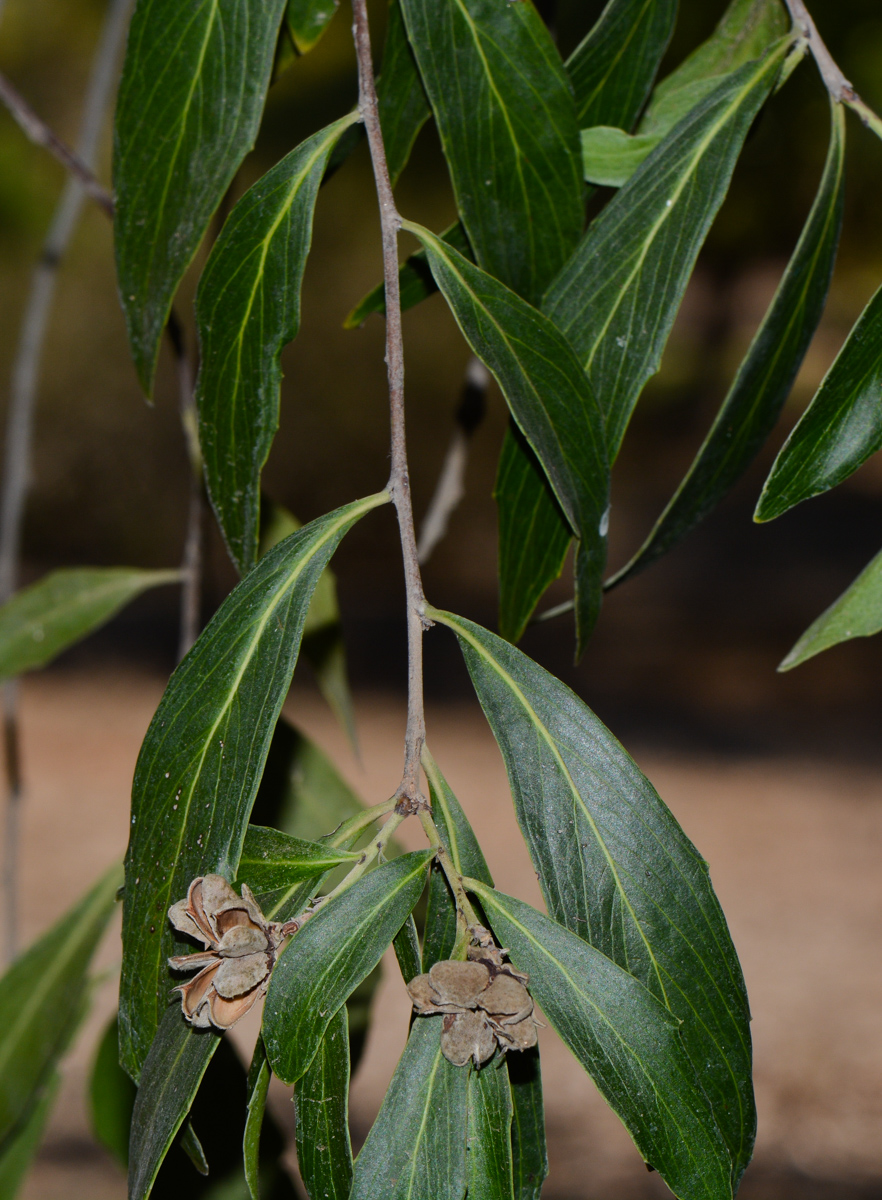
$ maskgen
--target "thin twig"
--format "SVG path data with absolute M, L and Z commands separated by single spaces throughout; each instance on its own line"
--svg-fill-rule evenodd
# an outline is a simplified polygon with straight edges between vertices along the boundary
M 820 35 L 812 17 L 802 0 L 784 0 L 794 23 L 800 29 L 813 56 L 827 90 L 835 101 L 842 103 L 851 108 L 869 128 L 882 138 L 882 119 L 860 97 L 833 58 Z
M 71 173 L 66 182 L 32 278 L 13 369 L 4 451 L 2 490 L 0 494 L 0 605 L 8 600 L 17 587 L 23 515 L 29 484 L 34 411 L 40 364 L 60 263 L 66 253 L 80 214 L 87 189 L 81 171 L 66 163 Z M 75 159 L 92 176 L 98 145 L 115 80 L 115 69 L 127 27 L 132 0 L 111 0 L 88 84 Z M 9 962 L 16 954 L 18 935 L 17 903 L 18 887 L 18 831 L 22 793 L 16 689 L 13 682 L 4 687 L 4 718 L 7 797 L 3 883 L 5 915 L 5 959 Z
M 456 425 L 445 458 L 435 491 L 421 526 L 418 544 L 419 563 L 424 566 L 436 547 L 446 534 L 450 518 L 465 494 L 465 474 L 471 437 L 484 418 L 486 407 L 486 394 L 490 379 L 490 373 L 481 361 L 473 355 L 468 365 L 460 403 L 456 416 Z
M 425 617 L 425 601 L 420 573 L 413 517 L 406 449 L 404 400 L 404 366 L 397 241 L 401 220 L 396 208 L 388 168 L 380 123 L 372 60 L 366 0 L 353 0 L 353 33 L 358 63 L 359 85 L 359 105 L 369 142 L 380 212 L 386 295 L 386 357 L 390 397 L 391 471 L 388 486 L 398 516 L 406 590 L 408 642 L 408 710 L 403 778 L 396 794 L 399 798 L 396 811 L 403 815 L 425 810 L 428 806 L 420 785 L 420 756 L 425 740 L 422 643 L 423 631 L 432 624 Z

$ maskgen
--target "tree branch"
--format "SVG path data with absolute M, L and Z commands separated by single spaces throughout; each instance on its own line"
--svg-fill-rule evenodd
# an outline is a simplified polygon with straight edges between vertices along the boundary
M 358 63 L 359 85 L 359 105 L 369 142 L 380 212 L 386 294 L 386 356 L 390 402 L 391 448 L 391 471 L 388 486 L 398 516 L 406 589 L 408 642 L 408 710 L 403 778 L 399 787 L 397 811 L 403 815 L 429 808 L 420 785 L 420 757 L 425 740 L 422 640 L 424 630 L 432 624 L 425 617 L 425 601 L 419 567 L 407 460 L 404 401 L 404 367 L 397 240 L 401 220 L 394 201 L 380 123 L 372 60 L 366 0 L 353 0 L 353 33 Z
M 882 120 L 859 96 L 851 83 L 845 76 L 833 58 L 820 35 L 812 17 L 803 0 L 784 0 L 793 21 L 801 31 L 808 47 L 814 58 L 826 88 L 834 100 L 851 108 L 866 126 L 882 138 Z

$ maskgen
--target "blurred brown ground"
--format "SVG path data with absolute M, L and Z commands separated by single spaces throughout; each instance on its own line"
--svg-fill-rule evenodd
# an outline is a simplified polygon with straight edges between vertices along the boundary
M 630 748 L 708 861 L 744 967 L 752 1005 L 760 1127 L 756 1158 L 740 1194 L 747 1200 L 870 1200 L 882 1196 L 882 874 L 882 771 L 800 759 L 649 753 Z M 141 738 L 162 690 L 161 679 L 146 674 L 76 670 L 35 676 L 24 683 L 24 747 L 29 786 L 23 833 L 24 936 L 31 939 L 56 918 L 100 870 L 124 851 L 131 770 Z M 621 1126 L 549 1028 L 541 1033 L 551 1171 L 545 1194 L 551 1200 L 648 1200 L 668 1193 L 646 1170 Z M 430 706 L 429 737 L 434 752 L 473 822 L 498 886 L 538 903 L 537 884 L 515 824 L 501 759 L 475 702 Z M 115 980 L 100 988 L 95 1012 L 67 1064 L 64 1091 L 23 1200 L 123 1200 L 123 1175 L 89 1136 L 83 1101 L 85 1078 L 97 1036 L 113 1007 Z M 336 725 L 311 690 L 297 689 L 287 712 L 332 755 L 339 768 L 366 799 L 376 801 L 393 791 L 399 776 L 404 717 L 403 706 L 387 694 L 363 694 L 357 699 L 364 767 L 354 761 Z M 393 958 L 375 1003 L 377 1019 L 351 1093 L 355 1141 L 365 1136 L 406 1036 L 408 1001 Z M 103 950 L 102 964 L 112 969 L 119 961 L 116 931 Z M 281 1087 L 273 1098 L 281 1120 L 290 1128 L 291 1107 Z M 237 1042 L 247 1055 L 256 1032 L 255 1022 L 237 1030 Z M 403 841 L 419 847 L 420 831 L 405 825 Z

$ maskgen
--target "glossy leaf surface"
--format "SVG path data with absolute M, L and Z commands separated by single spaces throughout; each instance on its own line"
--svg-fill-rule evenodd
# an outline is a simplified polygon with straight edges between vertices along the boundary
M 660 1175 L 679 1200 L 729 1200 L 733 1194 L 729 1157 L 693 1066 L 683 1049 L 677 1020 L 639 981 L 585 941 L 521 901 L 476 884 L 474 890 L 483 903 L 497 939 L 511 950 L 512 962 L 530 975 L 529 988 L 536 1002 L 626 1126 L 644 1158 Z
M 264 1041 L 273 1070 L 284 1082 L 293 1083 L 307 1071 L 335 1014 L 358 985 L 376 965 L 410 913 L 425 885 L 431 851 L 406 854 L 373 870 L 323 907 L 293 938 L 275 966 L 265 1004 L 263 1023 Z
M 549 32 L 531 3 L 500 4 L 493 0 L 401 0 L 410 41 L 434 114 L 451 177 L 459 213 L 480 266 L 530 301 L 537 302 L 549 280 L 567 259 L 581 231 L 583 221 L 582 188 L 578 163 L 578 136 L 573 99 L 563 67 Z
M 490 1062 L 481 1070 L 469 1070 L 468 1099 L 468 1184 L 467 1193 L 469 1200 L 515 1200 L 511 1137 L 513 1106 L 508 1074 L 504 1063 L 498 1059 Z
M 423 243 L 437 281 L 468 343 L 497 379 L 513 415 L 548 476 L 557 499 L 579 541 L 577 552 L 577 643 L 582 648 L 599 611 L 601 573 L 605 564 L 609 477 L 601 412 L 572 348 L 551 321 L 524 300 L 421 227 L 404 223 Z
M 0 979 L 0 1143 L 6 1138 L 37 1101 L 81 1019 L 88 995 L 90 962 L 111 917 L 121 879 L 120 868 L 115 866 L 47 931 L 14 961 Z
M 881 288 L 872 299 L 848 337 L 811 403 L 791 433 L 775 461 L 757 507 L 755 520 L 764 521 L 778 517 L 798 503 L 827 491 L 845 480 L 882 446 L 882 292 Z
M 431 1196 L 433 1200 L 463 1200 L 467 1184 L 468 1070 L 451 1065 L 443 1056 L 440 1046 L 441 1020 L 437 1018 L 416 1018 L 379 1113 L 356 1162 L 350 1200 L 409 1200 Z
M 772 302 L 709 433 L 680 486 L 637 554 L 606 586 L 616 584 L 657 560 L 697 525 L 739 479 L 767 439 L 778 418 L 823 313 L 835 260 L 842 220 L 844 193 L 845 120 L 842 105 L 831 104 L 832 128 L 830 148 L 820 188 L 798 244 Z
M 115 241 L 120 292 L 137 371 L 145 392 L 151 393 L 160 337 L 178 285 L 238 167 L 252 147 L 261 117 L 286 0 L 207 0 L 181 8 L 181 0 L 139 0 L 132 19 L 116 111 L 113 178 L 116 197 Z
M 176 942 L 166 917 L 169 906 L 186 895 L 191 879 L 212 871 L 234 879 L 245 833 L 275 723 L 288 690 L 313 589 L 341 538 L 360 517 L 388 499 L 383 492 L 319 518 L 274 548 L 224 602 L 171 679 L 146 736 L 136 766 L 132 800 L 132 829 L 127 853 L 120 1019 L 122 1062 L 136 1080 L 167 1002 L 170 981 L 166 961 Z
M 506 1056 L 513 1104 L 513 1116 L 511 1130 L 515 1200 L 540 1200 L 543 1184 L 548 1173 L 548 1159 L 546 1145 L 544 1108 L 539 1051 L 538 1046 L 528 1051 Z
M 342 1005 L 330 1022 L 311 1065 L 295 1084 L 296 1140 L 298 1163 L 309 1200 L 348 1200 L 352 1179 L 352 1158 L 348 1120 L 348 1098 L 350 1073 L 348 1020 L 346 1006 Z
M 46 665 L 61 653 L 99 628 L 136 597 L 148 589 L 180 581 L 180 571 L 154 571 L 125 568 L 74 568 L 57 570 L 15 594 L 0 610 L 0 677 L 8 678 Z
M 327 28 L 336 12 L 340 0 L 288 0 L 285 16 L 285 22 L 298 53 L 304 54 L 313 49 Z
M 254 566 L 257 556 L 260 515 L 260 476 L 278 426 L 282 348 L 296 336 L 300 321 L 300 289 L 311 240 L 315 200 L 330 154 L 342 134 L 358 117 L 352 113 L 307 139 L 258 181 L 235 206 L 208 260 L 197 294 L 196 309 L 201 351 L 201 365 L 196 389 L 200 439 L 210 497 L 230 552 L 243 577 Z
M 739 962 L 704 862 L 648 780 L 610 732 L 571 690 L 511 645 L 469 621 L 430 610 L 432 618 L 450 626 L 457 635 L 477 693 L 505 760 L 519 821 L 551 916 L 635 976 L 682 1021 L 683 1042 L 701 1078 L 731 1156 L 734 1183 L 750 1159 L 755 1129 L 748 1004 Z
M 807 630 L 779 666 L 780 671 L 789 670 L 834 645 L 853 638 L 871 636 L 882 631 L 882 553 L 879 553 L 849 587 Z
M 14 1200 L 30 1168 L 42 1141 L 51 1111 L 56 1100 L 61 1082 L 61 1075 L 53 1071 L 30 1110 L 23 1120 L 0 1145 L 0 1195 L 6 1200 Z
M 381 74 L 377 82 L 379 112 L 390 179 L 394 186 L 406 164 L 419 131 L 432 114 L 407 37 L 399 0 L 391 0 L 382 59 Z
M 247 829 L 237 874 L 237 881 L 246 881 L 254 892 L 263 894 L 286 888 L 291 884 L 311 877 L 348 861 L 352 863 L 360 856 L 355 852 L 335 850 L 327 844 L 303 841 L 271 828 L 249 825 Z
M 660 62 L 672 34 L 677 14 L 677 0 L 610 0 L 596 24 L 568 59 L 566 65 L 575 93 L 577 117 L 580 128 L 596 125 L 607 125 L 629 130 L 638 116 L 649 93 Z
M 610 458 L 614 459 L 640 392 L 650 376 L 655 373 L 700 248 L 725 194 L 746 134 L 775 81 L 788 44 L 785 39 L 762 59 L 731 74 L 664 139 L 590 226 L 575 254 L 551 286 L 542 308 L 572 342 L 604 412 Z
M 248 1073 L 247 1086 L 246 1119 L 243 1140 L 243 1160 L 246 1184 L 251 1200 L 260 1200 L 260 1142 L 271 1076 L 271 1071 L 262 1039 L 258 1036 Z

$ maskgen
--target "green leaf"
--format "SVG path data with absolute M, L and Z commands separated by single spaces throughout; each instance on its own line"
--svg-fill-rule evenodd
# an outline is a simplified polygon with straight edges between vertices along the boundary
M 871 636 L 882 630 L 882 554 L 880 552 L 846 590 L 807 630 L 779 666 L 778 671 L 789 670 L 834 645 L 853 638 Z
M 463 1200 L 468 1180 L 466 1156 L 468 1125 L 468 1068 L 455 1067 L 444 1058 L 440 1046 L 441 1020 L 429 1017 L 416 1019 L 378 1115 L 356 1162 L 350 1200 L 414 1200 L 418 1197 L 430 1197 L 434 1200 Z
M 539 1053 L 538 1046 L 528 1051 L 507 1055 L 507 1062 L 513 1105 L 513 1118 L 511 1131 L 515 1196 L 517 1200 L 540 1200 L 543 1183 L 548 1173 L 548 1161 L 545 1136 L 545 1121 Z
M 377 82 L 377 92 L 381 125 L 390 179 L 394 186 L 409 159 L 413 145 L 420 130 L 432 113 L 408 40 L 399 0 L 390 0 L 381 74 Z
M 409 256 L 398 272 L 402 312 L 410 309 L 438 290 L 424 251 L 420 249 Z M 385 285 L 381 282 L 351 311 L 344 322 L 344 329 L 358 328 L 372 313 L 385 314 Z M 461 223 L 457 222 L 438 236 L 468 258 L 472 259 L 472 252 Z
M 748 64 L 730 75 L 669 134 L 592 223 L 574 255 L 551 286 L 542 309 L 570 339 L 604 412 L 611 461 L 615 458 L 631 414 L 644 384 L 656 370 L 700 247 L 725 194 L 748 128 L 773 87 L 791 39 L 783 39 L 758 63 Z
M 422 972 L 419 937 L 412 913 L 404 923 L 393 941 L 393 947 L 405 985 Z
M 572 536 L 572 532 L 537 459 L 523 435 L 513 421 L 503 442 L 494 493 L 498 509 L 499 531 L 499 576 L 500 590 L 499 627 L 501 635 L 514 643 L 520 639 L 538 602 L 550 584 L 561 575 Z
M 116 109 L 113 176 L 116 199 L 115 241 L 120 294 L 139 378 L 146 393 L 151 393 L 160 339 L 175 291 L 191 261 L 213 215 L 256 136 L 273 65 L 277 37 L 286 0 L 213 0 L 189 6 L 182 16 L 180 0 L 140 0 L 133 15 Z
M 498 1057 L 482 1069 L 469 1071 L 468 1097 L 468 1200 L 515 1200 L 511 1136 L 513 1109 L 511 1089 L 507 1070 L 503 1061 Z
M 260 515 L 260 476 L 278 426 L 282 348 L 297 335 L 300 321 L 300 289 L 311 240 L 315 200 L 330 154 L 343 132 L 359 118 L 353 112 L 307 139 L 265 175 L 238 201 L 213 249 L 200 282 L 195 306 L 202 358 L 196 391 L 199 414 L 199 432 L 209 495 L 232 557 L 243 577 L 256 563 Z
M 209 1176 L 209 1166 L 204 1149 L 193 1127 L 192 1121 L 187 1120 L 183 1127 L 178 1143 L 181 1150 L 186 1154 L 195 1170 L 204 1177 Z
M 679 1200 L 730 1200 L 734 1193 L 729 1157 L 696 1074 L 682 1044 L 678 1021 L 637 979 L 573 933 L 521 901 L 476 883 L 472 889 L 483 903 L 497 939 L 510 949 L 513 962 L 529 974 L 529 988 L 536 1002 L 626 1126 L 646 1162 L 652 1166 Z
M 271 1076 L 271 1071 L 262 1038 L 258 1036 L 248 1074 L 247 1083 L 246 1123 L 243 1138 L 243 1158 L 246 1183 L 251 1200 L 260 1200 L 260 1142 Z
M 588 182 L 600 186 L 622 187 L 661 139 L 651 136 L 631 135 L 618 128 L 607 126 L 596 126 L 581 130 L 582 160 L 584 178 Z
M 353 1174 L 348 1118 L 348 1099 L 350 1072 L 348 1020 L 344 1004 L 332 1018 L 310 1066 L 296 1083 L 294 1093 L 297 1156 L 301 1175 L 309 1200 L 348 1200 Z
M 594 125 L 610 125 L 629 130 L 641 111 L 674 28 L 677 14 L 677 0 L 610 0 L 596 24 L 567 61 L 566 67 L 574 88 L 578 123 L 582 127 Z
M 340 0 L 288 0 L 285 21 L 298 54 L 306 54 L 316 45 L 326 30 L 337 10 Z
M 0 1146 L 0 1195 L 5 1200 L 14 1200 L 25 1178 L 39 1147 L 61 1083 L 61 1075 L 53 1071 L 32 1107 L 20 1123 Z
M 675 494 L 636 555 L 605 586 L 611 587 L 646 567 L 673 547 L 705 517 L 742 475 L 774 427 L 822 315 L 835 260 L 843 214 L 845 131 L 843 106 L 831 101 L 831 142 L 820 188 L 798 243 L 773 300 L 704 443 Z
M 601 412 L 582 369 L 567 340 L 546 316 L 420 226 L 405 221 L 402 225 L 421 239 L 436 279 L 468 343 L 498 380 L 513 416 L 547 474 L 558 501 L 579 541 L 576 554 L 576 591 L 577 643 L 580 653 L 599 611 L 601 575 L 605 561 L 609 498 L 609 477 Z
M 105 1029 L 96 1054 L 89 1083 L 89 1100 L 91 1127 L 96 1140 L 107 1149 L 125 1170 L 128 1165 L 128 1149 L 130 1126 L 137 1088 L 119 1064 L 119 1023 L 116 1014 Z
M 15 594 L 0 610 L 0 678 L 8 678 L 46 665 L 61 653 L 103 625 L 134 598 L 150 588 L 181 581 L 178 570 L 142 570 L 127 568 L 74 568 L 56 570 Z
M 170 905 L 184 896 L 192 879 L 211 871 L 234 879 L 245 833 L 275 724 L 290 683 L 306 614 L 316 582 L 344 534 L 363 515 L 388 500 L 382 492 L 317 519 L 273 549 L 225 601 L 171 679 L 143 743 L 135 770 L 123 921 L 124 947 L 120 999 L 121 1062 L 136 1081 L 166 1004 L 170 983 L 166 961 L 176 945 L 166 914 Z
M 274 829 L 248 825 L 237 872 L 237 885 L 244 881 L 260 899 L 261 908 L 270 896 L 270 910 L 274 909 L 280 898 L 289 894 L 293 885 L 316 877 L 343 863 L 357 861 L 360 856 L 353 852 L 336 850 L 327 844 L 301 840 Z
M 433 110 L 454 189 L 458 211 L 479 265 L 525 298 L 536 303 L 548 283 L 570 255 L 582 229 L 583 209 L 578 137 L 573 98 L 564 70 L 548 30 L 531 3 L 500 4 L 495 0 L 401 0 L 410 41 Z
M 411 911 L 424 888 L 431 850 L 404 855 L 375 869 L 325 905 L 293 938 L 274 968 L 264 1008 L 263 1036 L 272 1069 L 286 1083 L 295 1083 L 307 1070 L 335 1013 L 378 962 Z
M 780 0 L 733 0 L 710 37 L 656 87 L 639 127 L 640 135 L 663 137 L 719 84 L 724 76 L 763 55 L 773 43 L 787 32 L 789 22 Z
M 748 1004 L 739 962 L 704 862 L 648 780 L 594 713 L 566 686 L 505 641 L 461 618 L 429 609 L 429 616 L 455 630 L 479 699 L 505 759 L 518 818 L 551 916 L 638 978 L 682 1023 L 683 1041 L 701 1079 L 731 1156 L 734 1185 L 750 1159 L 755 1130 Z
M 115 866 L 55 924 L 14 961 L 0 979 L 0 1145 L 29 1114 L 80 1023 L 89 994 L 89 971 L 91 960 L 113 912 L 121 877 L 120 867 Z
M 882 291 L 881 287 L 871 300 L 848 337 L 808 408 L 792 431 L 776 459 L 762 492 L 755 515 L 757 522 L 777 518 L 798 503 L 827 491 L 845 480 L 882 446 Z
M 183 1017 L 179 1001 L 176 997 L 166 1008 L 144 1062 L 132 1116 L 129 1150 L 129 1200 L 143 1200 L 150 1195 L 156 1177 L 178 1131 L 189 1113 L 206 1070 L 221 1041 L 221 1036 L 216 1030 L 195 1030 Z

